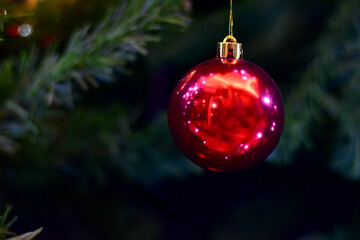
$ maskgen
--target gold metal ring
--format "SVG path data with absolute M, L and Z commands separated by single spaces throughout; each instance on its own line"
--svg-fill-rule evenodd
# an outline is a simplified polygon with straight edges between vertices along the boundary
M 237 41 L 235 37 L 231 35 L 229 35 L 225 37 L 223 41 L 224 43 L 229 42 L 237 43 Z

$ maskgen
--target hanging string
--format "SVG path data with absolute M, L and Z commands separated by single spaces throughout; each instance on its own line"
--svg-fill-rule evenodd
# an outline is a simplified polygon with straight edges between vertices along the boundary
M 230 0 L 230 9 L 229 26 L 229 32 L 228 37 L 227 35 L 223 41 L 224 42 L 232 42 L 236 43 L 237 41 L 235 37 L 233 35 L 233 0 Z
M 233 0 L 230 0 L 230 10 L 229 25 L 229 36 L 233 36 L 233 10 L 232 12 L 233 6 Z

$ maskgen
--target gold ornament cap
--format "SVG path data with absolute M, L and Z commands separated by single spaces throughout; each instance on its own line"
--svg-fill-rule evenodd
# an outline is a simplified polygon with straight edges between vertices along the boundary
M 237 42 L 236 38 L 230 35 L 223 40 L 223 42 L 218 42 L 217 47 L 217 57 L 220 58 L 229 58 L 242 59 L 243 57 L 243 46 L 242 44 Z
M 223 42 L 219 42 L 217 46 L 217 58 L 227 58 L 242 59 L 243 57 L 243 46 L 242 44 L 237 42 L 236 38 L 233 35 L 233 0 L 230 0 L 230 6 L 229 27 L 229 32 L 228 36 L 224 38 Z

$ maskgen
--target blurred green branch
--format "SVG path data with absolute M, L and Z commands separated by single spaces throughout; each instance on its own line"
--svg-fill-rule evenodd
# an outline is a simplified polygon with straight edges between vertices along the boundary
M 311 149 L 319 145 L 314 142 L 314 134 L 320 129 L 328 135 L 322 137 L 331 140 L 330 149 L 336 149 L 332 153 L 332 166 L 343 174 L 353 178 L 360 178 L 360 131 L 358 121 L 360 117 L 360 113 L 358 105 L 360 101 L 360 50 L 359 46 L 360 38 L 360 2 L 353 0 L 348 1 L 341 1 L 334 16 L 330 18 L 327 29 L 315 47 L 315 56 L 307 68 L 300 82 L 294 87 L 294 91 L 286 101 L 286 127 L 281 141 L 276 153 L 278 163 L 283 162 L 290 163 L 301 146 Z M 332 122 L 338 127 L 325 129 Z
M 93 156 L 93 163 L 97 164 L 97 159 L 105 159 L 104 150 L 110 157 L 112 162 L 120 172 L 134 180 L 145 183 L 150 183 L 167 175 L 180 176 L 189 171 L 199 171 L 191 164 L 182 166 L 181 162 L 185 162 L 183 157 L 177 157 L 172 161 L 167 161 L 172 148 L 166 131 L 167 142 L 152 138 L 150 142 L 143 141 L 150 136 L 147 130 L 139 133 L 131 131 L 131 124 L 126 132 L 122 131 L 122 124 L 130 124 L 134 122 L 123 112 L 119 112 L 106 114 L 101 108 L 94 113 L 90 112 L 91 116 L 84 115 L 80 119 L 79 125 L 69 130 L 69 135 L 63 135 L 61 128 L 62 123 L 69 124 L 75 119 L 69 119 L 63 110 L 70 109 L 74 106 L 74 96 L 79 88 L 85 91 L 91 88 L 99 88 L 99 82 L 110 82 L 114 80 L 113 71 L 128 74 L 127 63 L 134 61 L 140 55 L 147 54 L 146 45 L 151 42 L 159 42 L 161 33 L 173 29 L 178 31 L 188 26 L 189 20 L 183 8 L 184 0 L 152 0 L 140 1 L 120 1 L 118 7 L 112 8 L 100 23 L 92 25 L 88 24 L 81 29 L 73 33 L 62 50 L 55 46 L 43 54 L 36 49 L 26 52 L 22 52 L 20 56 L 4 61 L 0 65 L 0 102 L 2 106 L 0 113 L 0 150 L 11 155 L 11 158 L 26 161 L 46 159 L 48 164 L 60 161 L 66 163 L 74 156 L 81 154 Z M 99 116 L 104 116 L 102 122 L 98 120 L 90 126 L 97 128 L 94 134 L 101 134 L 89 137 L 89 128 L 84 128 L 88 124 L 92 124 L 92 120 Z M 150 144 L 166 143 L 168 147 L 157 149 Z M 107 119 L 113 121 L 111 127 L 102 129 Z M 104 147 L 99 152 L 99 140 L 105 139 Z M 166 129 L 166 121 L 162 121 L 162 130 Z M 69 136 L 77 136 L 75 138 L 58 140 Z M 150 164 L 147 168 L 142 167 L 144 163 Z M 142 148 L 147 149 L 148 155 L 144 153 Z M 85 130 L 78 134 L 73 134 L 79 130 Z M 100 176 L 99 170 L 93 175 Z M 55 121 L 56 127 L 50 123 Z M 25 154 L 29 150 L 32 154 Z M 20 148 L 22 153 L 17 154 Z
M 88 25 L 73 34 L 67 44 L 65 49 L 60 53 L 56 47 L 51 49 L 44 55 L 40 55 L 37 50 L 22 53 L 20 57 L 14 58 L 0 63 L 0 88 L 3 93 L 0 102 L 5 102 L 0 118 L 5 119 L 10 114 L 16 115 L 18 119 L 17 123 L 26 125 L 21 130 L 23 135 L 27 132 L 37 133 L 35 125 L 50 105 L 55 104 L 59 106 L 64 105 L 73 107 L 73 81 L 84 90 L 88 90 L 89 86 L 97 87 L 99 78 L 103 81 L 112 81 L 114 68 L 126 74 L 126 63 L 135 60 L 138 54 L 147 54 L 145 47 L 148 42 L 159 41 L 158 33 L 168 25 L 186 26 L 189 20 L 181 11 L 181 0 L 149 0 L 144 3 L 140 1 L 120 1 L 119 7 L 109 12 L 101 23 L 94 25 Z
M 13 235 L 14 237 L 7 239 L 10 240 L 30 240 L 32 239 L 42 231 L 42 228 L 40 228 L 35 231 L 23 234 L 24 235 L 19 236 L 15 236 L 16 235 L 15 233 L 9 231 L 10 228 L 17 219 L 17 217 L 14 217 L 12 220 L 8 221 L 7 220 L 9 214 L 12 209 L 12 207 L 10 206 L 6 206 L 4 213 L 0 217 L 0 240 L 6 240 L 6 236 L 10 236 Z
M 15 235 L 15 233 L 9 231 L 9 230 L 12 225 L 17 219 L 17 217 L 14 217 L 11 221 L 7 221 L 8 216 L 12 208 L 11 206 L 6 206 L 4 213 L 0 216 L 0 240 L 4 240 L 6 239 L 5 237 L 9 235 Z

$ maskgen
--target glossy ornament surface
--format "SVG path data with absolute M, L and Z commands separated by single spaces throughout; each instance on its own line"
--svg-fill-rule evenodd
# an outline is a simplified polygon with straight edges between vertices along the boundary
M 168 120 L 170 131 L 174 141 L 187 158 L 202 167 L 213 171 L 226 172 L 241 171 L 252 167 L 265 160 L 276 146 L 280 138 L 284 124 L 284 109 L 280 91 L 270 76 L 258 66 L 245 60 L 232 58 L 216 58 L 205 62 L 193 68 L 179 81 L 172 94 L 169 105 Z

